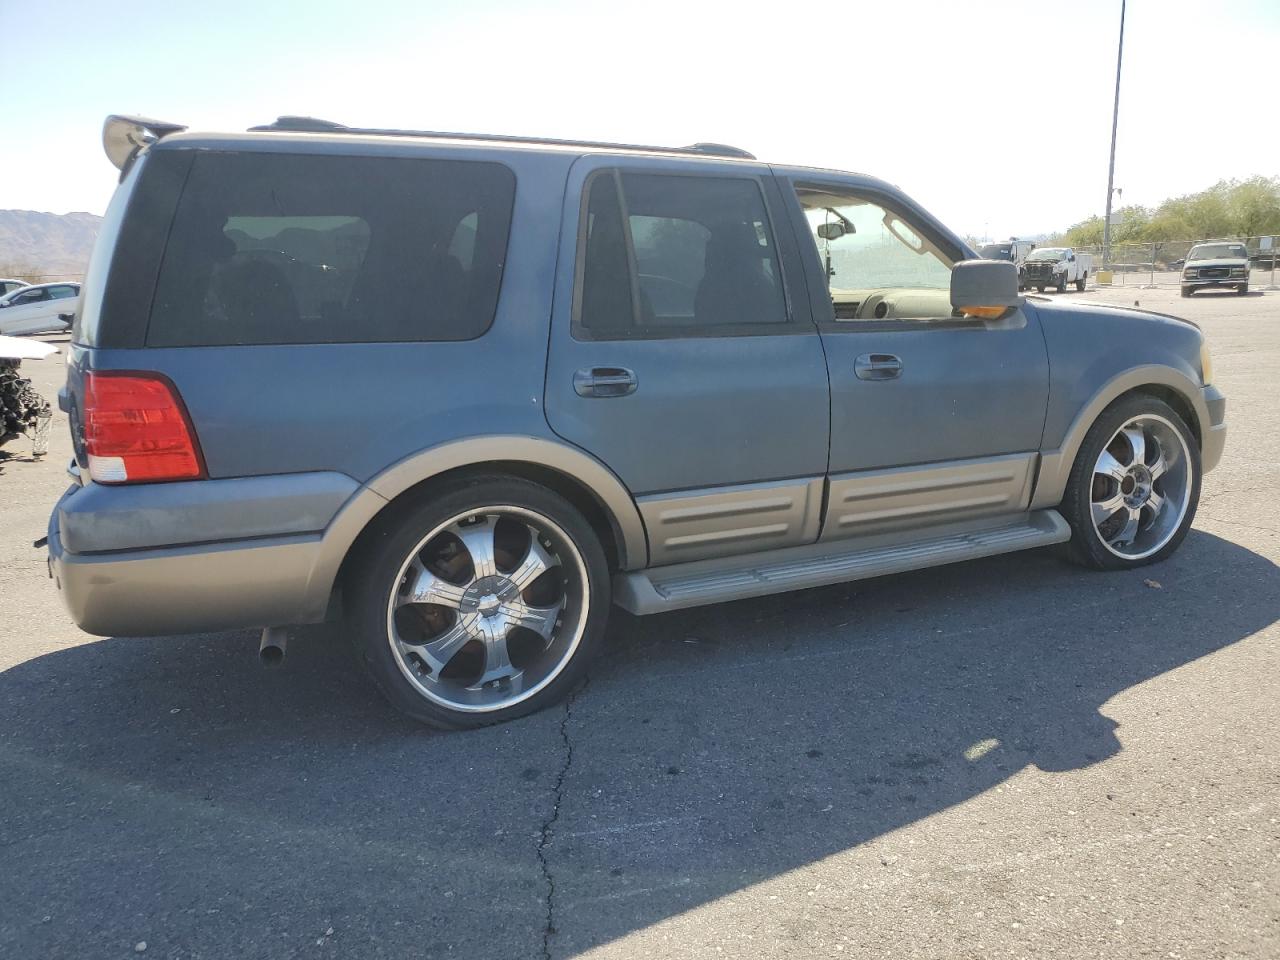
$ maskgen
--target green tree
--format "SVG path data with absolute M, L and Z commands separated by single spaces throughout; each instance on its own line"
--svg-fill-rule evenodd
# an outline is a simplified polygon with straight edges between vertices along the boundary
M 1101 244 L 1103 239 L 1104 226 L 1102 217 L 1094 216 L 1071 227 L 1064 233 L 1053 238 L 1053 243 L 1070 246 L 1085 246 Z
M 1140 242 L 1145 239 L 1152 212 L 1147 208 L 1137 205 L 1130 205 L 1112 212 L 1116 219 L 1111 232 L 1111 243 L 1118 244 Z M 1103 218 L 1095 216 L 1074 225 L 1063 234 L 1060 241 L 1063 245 L 1076 246 L 1095 246 L 1103 244 L 1104 230 Z
M 1244 181 L 1225 180 L 1197 193 L 1168 199 L 1154 209 L 1133 205 L 1119 209 L 1120 222 L 1112 227 L 1112 244 L 1157 243 L 1179 240 L 1185 241 L 1212 238 L 1244 238 L 1268 235 L 1280 237 L 1280 178 L 1256 176 Z M 1075 246 L 1101 245 L 1103 235 L 1103 218 L 1095 216 L 1078 223 L 1051 238 L 1050 242 Z
M 1227 205 L 1230 216 L 1239 234 L 1246 236 L 1274 235 L 1280 233 L 1280 180 L 1275 178 L 1253 177 L 1232 187 L 1228 194 Z

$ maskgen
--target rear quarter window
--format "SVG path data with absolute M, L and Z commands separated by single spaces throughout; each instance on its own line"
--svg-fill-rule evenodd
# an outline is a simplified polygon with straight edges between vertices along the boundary
M 480 336 L 493 323 L 508 240 L 515 185 L 513 173 L 500 163 L 257 153 L 201 153 L 193 159 L 162 256 L 146 337 L 149 346 L 464 340 Z

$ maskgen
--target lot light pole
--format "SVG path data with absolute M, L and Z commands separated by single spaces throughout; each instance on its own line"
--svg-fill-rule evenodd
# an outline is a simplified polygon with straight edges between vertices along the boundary
M 1116 77 L 1107 190 L 1104 224 L 1103 251 L 1103 269 L 1110 269 L 1110 239 L 1115 157 L 1123 48 L 1126 0 L 1121 1 L 1121 17 L 1117 61 Z

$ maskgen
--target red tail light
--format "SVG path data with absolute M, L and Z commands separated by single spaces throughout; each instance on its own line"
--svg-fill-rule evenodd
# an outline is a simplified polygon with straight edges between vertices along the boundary
M 84 442 L 90 478 L 100 483 L 152 482 L 203 478 L 205 474 L 202 456 L 185 409 L 172 383 L 157 373 L 86 373 L 84 389 Z

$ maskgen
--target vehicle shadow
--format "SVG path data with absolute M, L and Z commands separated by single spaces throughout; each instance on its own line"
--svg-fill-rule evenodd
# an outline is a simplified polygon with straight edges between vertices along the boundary
M 1195 293 L 1193 297 L 1200 298 L 1204 297 L 1211 298 L 1219 298 L 1223 297 L 1235 299 L 1246 298 L 1260 298 L 1266 295 L 1264 291 L 1256 288 L 1250 288 L 1245 294 L 1241 294 L 1233 290 L 1200 290 Z
M 859 845 L 979 795 L 1027 767 L 1066 772 L 1105 761 L 1123 748 L 1106 702 L 1137 684 L 1231 645 L 1280 619 L 1280 572 L 1270 560 L 1203 531 L 1194 531 L 1172 561 L 1140 571 L 1104 576 L 1063 565 L 1052 551 L 1038 551 L 879 580 L 647 618 L 615 617 L 604 656 L 570 704 L 514 723 L 465 734 L 433 734 L 395 716 L 376 695 L 334 628 L 299 631 L 282 671 L 257 668 L 250 633 L 91 642 L 27 661 L 0 674 L 0 843 L 17 869 L 0 871 L 0 953 L 93 956 L 146 940 L 164 954 L 289 956 L 319 941 L 355 955 L 519 956 L 576 954 L 753 884 Z

